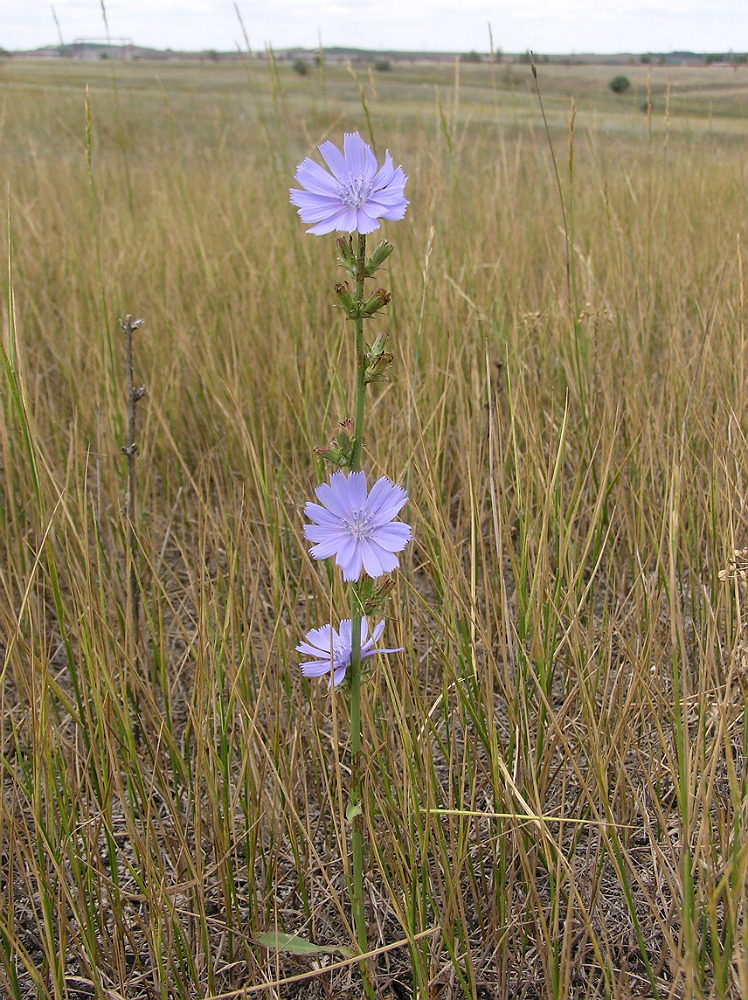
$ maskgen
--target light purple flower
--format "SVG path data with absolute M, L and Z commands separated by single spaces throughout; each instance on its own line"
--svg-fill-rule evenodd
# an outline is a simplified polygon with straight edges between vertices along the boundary
M 408 202 L 404 195 L 404 187 L 407 179 L 401 166 L 394 168 L 390 153 L 386 150 L 384 163 L 380 168 L 371 149 L 357 132 L 344 134 L 343 154 L 330 140 L 322 143 L 318 148 L 332 174 L 328 173 L 318 164 L 307 157 L 298 167 L 294 178 L 304 190 L 290 188 L 290 200 L 297 208 L 302 222 L 311 226 L 308 232 L 319 236 L 336 230 L 366 234 L 379 228 L 378 218 L 396 221 L 403 218 Z
M 333 683 L 336 687 L 343 679 L 351 660 L 352 648 L 352 621 L 349 619 L 341 621 L 339 634 L 329 623 L 318 629 L 312 629 L 305 635 L 305 641 L 296 646 L 296 652 L 315 658 L 300 664 L 303 675 L 307 677 L 317 677 L 327 675 L 333 670 Z M 402 651 L 402 647 L 397 649 L 378 649 L 373 645 L 381 636 L 385 624 L 382 620 L 375 626 L 372 636 L 367 639 L 368 629 L 366 618 L 362 617 L 360 639 L 361 661 L 378 653 L 392 653 Z
M 358 580 L 363 569 L 370 577 L 375 578 L 392 571 L 400 565 L 395 553 L 400 552 L 411 538 L 410 525 L 392 521 L 408 499 L 405 491 L 385 477 L 380 478 L 367 494 L 366 480 L 364 472 L 354 472 L 348 475 L 342 470 L 332 475 L 328 484 L 322 484 L 314 491 L 321 505 L 307 501 L 304 514 L 314 523 L 303 528 L 306 539 L 315 543 L 309 551 L 315 559 L 324 559 L 334 555 L 346 581 Z

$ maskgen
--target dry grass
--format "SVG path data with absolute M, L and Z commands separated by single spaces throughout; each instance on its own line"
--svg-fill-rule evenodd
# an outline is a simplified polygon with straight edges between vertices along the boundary
M 380 155 L 386 145 L 410 175 L 408 218 L 386 232 L 397 246 L 388 277 L 395 297 L 387 319 L 399 377 L 371 405 L 366 465 L 408 485 L 414 538 L 397 579 L 387 638 L 406 652 L 376 664 L 364 686 L 365 814 L 370 849 L 367 894 L 378 987 L 383 997 L 736 998 L 748 995 L 746 900 L 746 605 L 739 550 L 747 544 L 748 411 L 745 282 L 745 70 L 692 71 L 652 68 L 650 114 L 634 98 L 610 95 L 605 68 L 540 68 L 541 84 L 564 193 L 570 272 L 556 180 L 528 70 L 462 66 L 458 80 L 438 66 L 360 77 Z M 275 926 L 321 944 L 352 946 L 347 899 L 347 702 L 300 678 L 293 646 L 307 629 L 342 614 L 341 581 L 307 556 L 301 507 L 322 474 L 311 447 L 327 440 L 351 400 L 352 348 L 333 303 L 334 241 L 306 237 L 286 199 L 295 164 L 326 136 L 367 127 L 356 84 L 342 67 L 299 79 L 287 67 L 197 66 L 151 67 L 10 63 L 0 69 L 1 162 L 9 192 L 13 286 L 3 277 L 2 550 L 0 991 L 11 998 L 357 997 L 355 964 L 326 967 L 259 948 L 255 937 Z M 124 514 L 126 405 L 119 316 L 144 317 L 136 338 L 136 376 L 149 390 L 138 411 L 141 642 L 130 633 Z M 85 84 L 90 85 L 91 171 L 86 166 Z M 578 106 L 569 170 L 568 93 Z

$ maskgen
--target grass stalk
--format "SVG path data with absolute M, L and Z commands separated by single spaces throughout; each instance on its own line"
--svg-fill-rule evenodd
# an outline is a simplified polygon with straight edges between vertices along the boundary
M 125 513 L 127 537 L 126 556 L 128 585 L 127 602 L 132 660 L 137 663 L 140 647 L 140 580 L 138 568 L 137 545 L 137 492 L 136 459 L 138 448 L 136 440 L 136 406 L 145 394 L 145 386 L 135 387 L 133 371 L 133 334 L 142 324 L 142 320 L 134 320 L 128 313 L 124 320 L 120 320 L 120 326 L 124 335 L 125 347 L 126 395 L 127 400 L 128 426 L 126 443 L 121 449 L 127 460 L 127 480 L 125 500 Z

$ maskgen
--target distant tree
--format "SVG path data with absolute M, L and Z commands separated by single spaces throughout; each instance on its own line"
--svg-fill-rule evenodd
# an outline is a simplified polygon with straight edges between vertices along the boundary
M 524 53 L 520 54 L 519 59 L 520 63 L 526 64 L 530 64 L 532 61 L 532 56 L 529 50 L 526 50 Z
M 303 59 L 297 58 L 293 64 L 293 69 L 298 75 L 303 76 L 307 75 L 308 69 L 307 64 Z
M 374 61 L 373 68 L 378 72 L 389 72 L 392 68 L 390 60 L 385 58 Z
M 482 58 L 481 54 L 476 51 L 472 50 L 462 56 L 462 61 L 466 63 L 482 63 Z
M 640 60 L 641 64 L 648 64 L 651 62 L 651 58 L 649 54 L 645 54 L 640 57 Z
M 625 93 L 631 86 L 630 80 L 625 75 L 619 74 L 609 81 L 609 87 L 614 93 L 619 94 Z

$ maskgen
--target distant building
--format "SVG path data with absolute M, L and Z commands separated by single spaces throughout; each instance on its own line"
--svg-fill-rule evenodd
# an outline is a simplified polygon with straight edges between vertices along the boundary
M 102 38 L 78 38 L 69 46 L 65 47 L 73 58 L 90 61 L 105 58 L 109 58 L 126 61 L 130 61 L 133 57 L 133 42 L 131 38 Z

